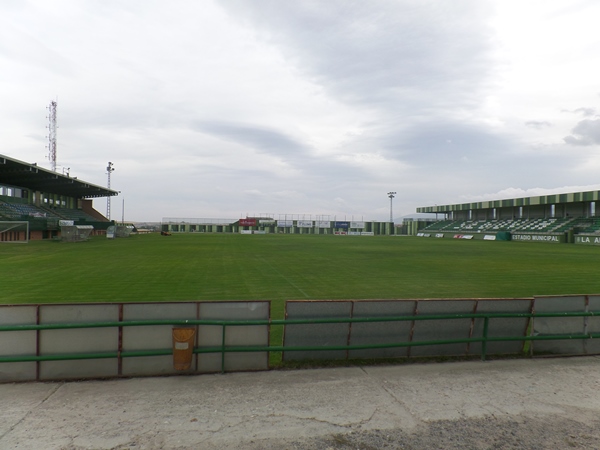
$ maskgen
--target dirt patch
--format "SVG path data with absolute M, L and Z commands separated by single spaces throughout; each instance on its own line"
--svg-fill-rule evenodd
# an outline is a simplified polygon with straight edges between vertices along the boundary
M 388 449 L 409 450 L 435 449 L 446 450 L 484 449 L 491 450 L 525 449 L 529 450 L 592 449 L 600 449 L 600 421 L 585 423 L 561 417 L 530 418 L 518 417 L 509 419 L 492 417 L 477 419 L 464 419 L 453 421 L 439 421 L 421 425 L 409 432 L 399 429 L 351 432 L 347 434 L 338 434 L 301 441 L 248 443 L 247 450 L 269 449 L 309 450 L 372 450 Z

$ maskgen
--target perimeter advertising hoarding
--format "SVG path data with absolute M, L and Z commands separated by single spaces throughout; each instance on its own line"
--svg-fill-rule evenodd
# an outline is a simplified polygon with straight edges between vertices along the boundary
M 302 228 L 312 228 L 312 221 L 310 220 L 298 220 L 297 223 L 297 227 Z
M 350 228 L 357 229 L 361 229 L 365 228 L 364 223 L 363 221 L 352 221 L 350 225 Z
M 316 221 L 315 224 L 316 227 L 321 228 L 330 228 L 331 224 L 331 222 L 329 221 Z
M 341 229 L 348 229 L 350 226 L 350 222 L 346 221 L 338 221 L 334 222 L 334 228 Z
M 239 221 L 239 225 L 242 226 L 256 226 L 256 219 L 251 219 L 245 218 L 247 219 L 240 219 Z
M 278 220 L 277 223 L 277 227 L 287 227 L 285 228 L 293 227 L 293 220 Z

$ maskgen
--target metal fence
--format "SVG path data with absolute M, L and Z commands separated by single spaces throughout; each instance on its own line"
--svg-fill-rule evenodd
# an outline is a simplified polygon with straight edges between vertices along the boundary
M 544 334 L 536 333 L 533 321 L 524 334 L 503 336 L 489 336 L 489 321 L 496 319 L 558 319 L 587 318 L 600 315 L 600 311 L 567 311 L 543 313 L 491 313 L 408 315 L 385 317 L 337 318 L 279 320 L 266 319 L 256 320 L 146 320 L 57 323 L 49 324 L 13 324 L 0 326 L 0 333 L 34 331 L 38 333 L 49 330 L 114 328 L 121 330 L 131 327 L 171 326 L 221 327 L 221 344 L 208 346 L 196 345 L 193 351 L 196 354 L 216 354 L 220 356 L 220 372 L 226 372 L 225 355 L 229 353 L 280 352 L 317 352 L 337 350 L 348 352 L 352 350 L 369 350 L 373 349 L 430 346 L 436 347 L 460 343 L 465 344 L 480 343 L 480 360 L 485 361 L 488 356 L 488 344 L 492 342 L 513 341 L 533 342 L 538 341 L 592 340 L 600 338 L 600 333 L 592 332 L 556 333 L 546 330 Z M 268 327 L 279 326 L 287 327 L 297 325 L 380 323 L 395 323 L 411 321 L 448 321 L 458 319 L 482 320 L 481 335 L 466 338 L 386 342 L 355 345 L 331 345 L 326 342 L 315 345 L 248 345 L 228 344 L 228 336 L 235 328 L 264 326 Z M 0 373 L 4 364 L 51 361 L 114 359 L 173 355 L 173 348 L 129 350 L 114 351 L 16 355 L 12 354 L 0 354 Z M 533 355 L 533 347 L 527 350 Z

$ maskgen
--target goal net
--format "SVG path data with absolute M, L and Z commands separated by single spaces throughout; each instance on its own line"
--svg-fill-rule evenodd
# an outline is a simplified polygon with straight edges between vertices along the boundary
M 94 228 L 90 225 L 74 225 L 74 221 L 61 220 L 59 223 L 61 230 L 61 240 L 67 242 L 80 242 L 88 240 L 90 235 Z
M 29 222 L 25 221 L 0 221 L 0 243 L 29 243 Z

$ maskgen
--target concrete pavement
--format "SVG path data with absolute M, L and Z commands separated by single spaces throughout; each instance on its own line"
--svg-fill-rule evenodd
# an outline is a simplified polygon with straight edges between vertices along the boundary
M 0 449 L 61 449 L 248 448 L 302 448 L 302 442 L 317 438 L 378 430 L 401 430 L 407 432 L 440 420 L 529 417 L 567 417 L 589 425 L 600 417 L 600 357 L 565 358 L 436 363 L 383 366 L 317 369 L 191 376 L 126 379 L 98 381 L 0 384 Z

